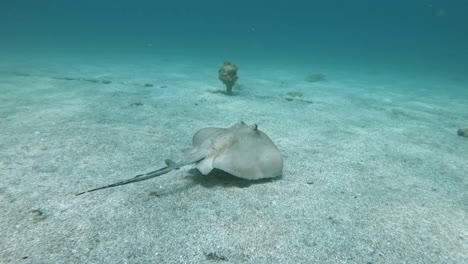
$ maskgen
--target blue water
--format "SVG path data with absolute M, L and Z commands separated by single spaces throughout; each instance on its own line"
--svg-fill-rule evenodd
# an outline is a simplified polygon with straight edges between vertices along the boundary
M 55 52 L 100 54 L 105 53 L 175 53 L 188 55 L 206 55 L 223 58 L 248 57 L 256 60 L 302 62 L 326 59 L 343 63 L 387 63 L 454 71 L 467 72 L 468 58 L 468 2 L 461 0 L 445 1 L 441 0 L 383 1 L 362 0 L 352 1 L 341 0 L 321 1 L 296 0 L 290 1 L 265 0 L 253 1 L 242 0 L 234 1 L 176 1 L 70 0 L 53 0 L 37 1 L 20 0 L 0 2 L 0 47 L 3 52 Z
M 468 0 L 291 0 L 287 1 L 269 0 L 139 0 L 0 0 L 0 263 L 425 263 L 467 263 L 468 191 L 468 139 L 457 132 L 468 128 Z M 166 158 L 177 158 L 181 150 L 191 146 L 192 136 L 200 129 L 213 126 L 228 127 L 240 119 L 258 125 L 279 148 L 284 160 L 283 177 L 270 182 L 247 182 L 217 175 L 204 176 L 187 166 L 160 178 L 75 197 L 76 193 L 117 182 L 161 168 Z M 233 96 L 224 95 L 225 87 L 218 78 L 218 69 L 226 59 L 239 65 L 239 78 Z M 232 146 L 239 139 L 229 135 L 229 142 L 216 138 L 215 145 Z

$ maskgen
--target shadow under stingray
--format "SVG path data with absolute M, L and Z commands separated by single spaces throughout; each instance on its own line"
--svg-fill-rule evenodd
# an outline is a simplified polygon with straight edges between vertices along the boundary
M 188 175 L 185 177 L 191 179 L 194 184 L 200 185 L 207 188 L 212 188 L 218 186 L 229 187 L 246 188 L 252 185 L 269 183 L 281 179 L 282 176 L 274 178 L 261 179 L 257 180 L 249 180 L 240 178 L 218 169 L 213 169 L 209 174 L 205 175 L 201 173 L 196 169 L 191 169 L 187 171 Z
M 187 182 L 180 186 L 162 191 L 161 190 L 149 191 L 148 196 L 163 198 L 167 196 L 171 196 L 179 193 L 187 191 L 195 186 L 200 185 L 208 189 L 217 187 L 230 188 L 247 188 L 253 185 L 270 183 L 279 180 L 281 180 L 283 176 L 280 176 L 275 178 L 271 178 L 255 180 L 248 180 L 237 177 L 218 169 L 213 169 L 208 175 L 204 175 L 199 171 L 194 168 L 186 171 L 184 174 L 183 178 L 187 180 Z

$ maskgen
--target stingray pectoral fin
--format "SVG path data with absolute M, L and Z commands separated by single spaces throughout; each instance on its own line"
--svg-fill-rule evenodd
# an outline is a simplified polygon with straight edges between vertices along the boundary
M 206 157 L 206 158 L 202 160 L 197 163 L 196 167 L 203 175 L 207 175 L 208 174 L 212 171 L 213 167 L 213 163 L 214 157 Z
M 190 147 L 192 148 L 187 148 L 182 150 L 182 152 L 183 154 L 188 156 L 191 155 L 195 154 L 199 149 L 197 148 L 199 147 Z
M 121 181 L 108 185 L 100 187 L 86 191 L 79 193 L 76 194 L 77 196 L 86 193 L 113 187 L 124 185 L 136 182 L 143 181 L 156 177 L 160 176 L 169 172 L 173 170 L 175 168 L 171 166 L 167 166 L 158 170 L 143 174 L 138 175 L 130 179 Z
M 168 164 L 166 160 L 167 165 L 171 165 L 175 168 L 179 168 L 184 166 L 193 164 L 202 161 L 207 157 L 207 153 L 208 153 L 205 149 L 193 148 L 188 152 L 185 152 L 185 154 L 183 158 L 178 162 L 177 163 L 171 162 Z

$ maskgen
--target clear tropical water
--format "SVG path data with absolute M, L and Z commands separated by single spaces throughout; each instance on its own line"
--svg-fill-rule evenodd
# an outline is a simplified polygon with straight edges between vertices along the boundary
M 468 0 L 403 0 L 388 1 L 354 0 L 307 1 L 249 0 L 227 1 L 217 0 L 129 1 L 117 0 L 0 0 L 0 263 L 468 263 L 468 137 L 457 134 L 458 129 L 468 129 Z M 204 175 L 189 165 L 148 181 L 74 196 L 78 193 L 163 167 L 165 158 L 178 159 L 180 150 L 191 146 L 193 133 L 204 127 L 228 127 L 240 119 L 258 125 L 278 147 L 284 160 L 283 176 L 271 181 L 249 182 L 220 172 Z M 227 96 L 217 71 L 226 59 L 239 66 L 239 77 L 232 96 Z
M 263 60 L 311 62 L 320 59 L 349 64 L 378 63 L 420 68 L 438 71 L 460 71 L 465 74 L 468 59 L 467 4 L 464 0 L 442 1 L 425 1 L 421 0 L 407 1 L 307 1 L 303 0 L 285 1 L 236 1 L 232 3 L 211 0 L 199 1 L 118 1 L 70 1 L 50 1 L 25 1 L 3 2 L 0 11 L 2 22 L 0 26 L 2 51 L 48 52 L 52 51 L 94 53 L 122 52 L 133 53 L 176 52 L 185 56 L 196 55 L 227 57 L 242 56 L 257 60 Z

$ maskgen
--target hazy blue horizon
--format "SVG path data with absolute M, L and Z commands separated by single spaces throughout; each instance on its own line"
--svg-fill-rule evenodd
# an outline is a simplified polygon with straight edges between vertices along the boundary
M 312 60 L 321 57 L 358 63 L 370 61 L 403 64 L 420 64 L 426 67 L 451 68 L 466 72 L 468 57 L 468 33 L 466 27 L 468 19 L 465 15 L 468 5 L 465 1 L 410 1 L 323 1 L 237 1 L 229 4 L 216 1 L 138 1 L 130 3 L 126 1 L 47 1 L 20 1 L 0 4 L 1 32 L 0 40 L 3 53 L 20 53 L 63 52 L 71 54 L 130 53 L 159 53 L 198 54 L 218 57 L 249 57 L 268 60 Z

